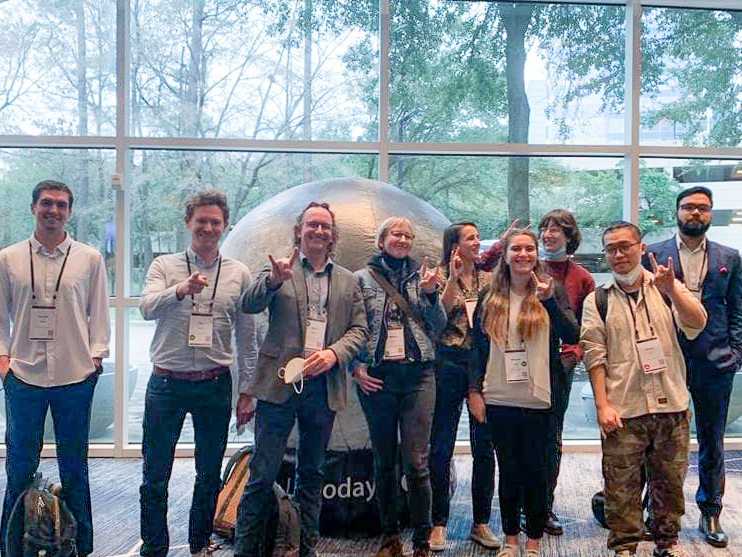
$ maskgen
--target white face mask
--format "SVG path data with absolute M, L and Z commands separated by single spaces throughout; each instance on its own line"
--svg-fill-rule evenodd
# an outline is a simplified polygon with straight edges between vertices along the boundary
M 629 272 L 625 274 L 616 273 L 612 271 L 612 274 L 615 280 L 621 285 L 626 286 L 633 285 L 642 274 L 642 268 L 641 264 L 637 264 L 637 266 Z
M 566 259 L 566 246 L 562 246 L 562 247 L 555 251 L 549 252 L 542 246 L 542 250 L 540 252 L 540 258 L 547 261 L 560 261 Z

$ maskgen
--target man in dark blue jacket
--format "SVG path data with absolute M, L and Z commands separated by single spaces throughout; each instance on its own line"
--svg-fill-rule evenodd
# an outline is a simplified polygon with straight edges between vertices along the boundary
M 649 246 L 646 253 L 653 253 L 658 262 L 665 264 L 671 257 L 676 275 L 702 302 L 708 313 L 708 325 L 695 340 L 680 339 L 686 361 L 689 387 L 694 405 L 696 429 L 699 446 L 699 486 L 696 497 L 701 514 L 699 527 L 706 542 L 715 547 L 725 547 L 729 541 L 719 522 L 724 490 L 724 450 L 723 443 L 733 379 L 742 361 L 742 273 L 738 251 L 708 240 L 705 235 L 711 223 L 712 193 L 708 188 L 698 186 L 681 191 L 676 200 L 676 214 L 679 231 L 672 239 Z

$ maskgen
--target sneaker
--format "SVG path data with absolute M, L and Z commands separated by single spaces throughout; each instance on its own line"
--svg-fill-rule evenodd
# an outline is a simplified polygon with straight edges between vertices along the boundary
M 216 543 L 210 540 L 204 548 L 194 553 L 190 553 L 191 557 L 210 557 L 215 550 L 218 549 Z
M 489 549 L 495 549 L 500 547 L 500 541 L 495 537 L 487 524 L 475 524 L 471 526 L 470 534 L 470 538 L 482 546 Z
M 500 550 L 496 555 L 496 557 L 518 557 L 518 546 L 505 543 Z
M 442 525 L 437 525 L 432 528 L 429 538 L 429 547 L 431 551 L 437 552 L 444 551 L 446 546 L 446 527 Z
M 677 545 L 672 546 L 672 547 L 660 550 L 661 549 L 655 549 L 653 553 L 653 557 L 690 557 L 690 554 L 685 551 Z
M 382 537 L 381 545 L 375 557 L 403 557 L 403 550 L 401 541 L 399 535 L 394 535 L 390 536 L 386 536 Z

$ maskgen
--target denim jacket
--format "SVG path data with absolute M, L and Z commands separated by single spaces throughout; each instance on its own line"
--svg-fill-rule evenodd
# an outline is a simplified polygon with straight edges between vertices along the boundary
M 408 319 L 408 327 L 420 351 L 420 361 L 433 361 L 436 357 L 434 340 L 442 333 L 446 323 L 446 313 L 437 293 L 427 294 L 419 288 L 419 263 L 408 258 L 407 266 L 408 274 L 402 281 L 403 294 L 418 320 Z M 382 330 L 384 313 L 388 295 L 371 274 L 371 267 L 385 275 L 381 263 L 381 256 L 377 255 L 370 260 L 367 266 L 355 273 L 359 280 L 364 300 L 370 333 L 367 343 L 354 366 L 364 361 L 368 366 L 375 366 L 382 363 L 376 359 Z M 419 319 L 425 326 L 424 330 L 417 322 Z

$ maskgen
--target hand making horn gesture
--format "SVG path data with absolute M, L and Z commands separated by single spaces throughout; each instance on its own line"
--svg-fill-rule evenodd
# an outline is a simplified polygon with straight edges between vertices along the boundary
M 271 273 L 268 279 L 269 286 L 274 289 L 279 287 L 284 281 L 292 277 L 292 269 L 295 262 L 299 255 L 299 249 L 297 246 L 290 257 L 285 257 L 275 260 L 272 255 L 268 255 L 270 262 L 272 266 Z
M 663 294 L 670 295 L 674 289 L 675 279 L 673 262 L 671 257 L 668 257 L 667 266 L 663 266 L 658 264 L 653 253 L 649 252 L 648 256 L 654 275 L 654 280 L 655 284 Z
M 434 292 L 437 287 L 438 282 L 437 280 L 438 268 L 432 269 L 432 270 L 428 268 L 428 259 L 427 256 L 424 258 L 420 273 L 419 287 L 425 292 L 429 294 Z
M 521 219 L 517 218 L 514 218 L 511 222 L 508 228 L 504 231 L 500 237 L 501 241 L 508 237 L 514 231 L 518 230 L 518 225 Z M 521 231 L 529 231 L 531 227 L 530 223 L 523 228 L 522 227 Z
M 535 284 L 536 290 L 536 294 L 539 300 L 545 300 L 549 298 L 553 295 L 553 279 L 549 277 L 547 281 L 541 281 L 538 277 L 535 272 L 531 271 L 531 276 Z
M 449 264 L 449 276 L 451 280 L 455 280 L 461 277 L 463 273 L 464 269 L 464 262 L 461 257 L 460 252 L 458 246 L 452 250 L 450 259 Z

